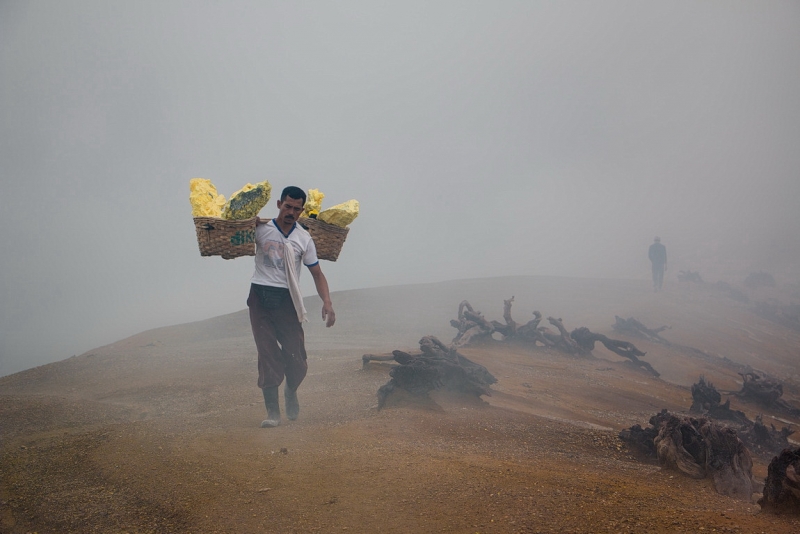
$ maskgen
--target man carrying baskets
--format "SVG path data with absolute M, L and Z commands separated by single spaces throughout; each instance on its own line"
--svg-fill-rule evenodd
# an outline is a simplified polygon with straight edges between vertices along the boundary
M 310 235 L 297 221 L 304 209 L 307 194 L 299 187 L 289 186 L 284 189 L 277 204 L 279 215 L 271 220 L 257 219 L 255 234 L 256 245 L 255 268 L 247 301 L 251 325 L 258 354 L 258 385 L 262 390 L 268 416 L 261 424 L 262 429 L 280 425 L 279 388 L 285 377 L 284 395 L 286 414 L 290 420 L 295 420 L 299 413 L 297 389 L 306 376 L 307 362 L 302 324 L 307 319 L 298 282 L 302 262 L 309 269 L 322 302 L 322 317 L 328 328 L 335 324 L 335 315 L 330 297 L 328 283 L 320 267 L 315 245 Z

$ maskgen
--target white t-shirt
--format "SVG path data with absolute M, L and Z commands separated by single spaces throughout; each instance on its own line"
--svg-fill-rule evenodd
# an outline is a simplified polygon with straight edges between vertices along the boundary
M 274 218 L 269 223 L 257 225 L 255 233 L 256 249 L 255 270 L 250 282 L 259 285 L 288 288 L 283 255 L 283 243 L 289 243 L 294 251 L 295 270 L 299 278 L 301 262 L 309 268 L 319 263 L 314 242 L 309 233 L 296 223 L 286 237 L 279 228 Z

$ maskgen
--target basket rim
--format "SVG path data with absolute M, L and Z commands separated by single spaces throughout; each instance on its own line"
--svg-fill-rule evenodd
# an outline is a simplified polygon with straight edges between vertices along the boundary
M 194 222 L 201 221 L 211 220 L 220 222 L 231 225 L 235 225 L 239 224 L 244 225 L 252 224 L 256 222 L 257 217 L 247 218 L 249 219 L 226 219 L 219 217 L 200 216 L 193 217 Z
M 306 228 L 306 224 L 307 225 L 323 230 L 330 232 L 342 234 L 346 234 L 350 231 L 348 227 L 342 227 L 321 221 L 317 219 L 306 217 L 302 217 L 298 219 L 298 224 Z

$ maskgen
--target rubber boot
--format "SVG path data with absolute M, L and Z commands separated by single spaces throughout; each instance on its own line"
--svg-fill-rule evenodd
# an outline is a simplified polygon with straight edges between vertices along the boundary
M 284 389 L 285 406 L 286 412 L 288 419 L 292 420 L 296 420 L 299 414 L 300 407 L 299 402 L 297 396 L 297 390 L 289 388 L 287 384 Z
M 278 386 L 271 386 L 262 389 L 268 416 L 261 424 L 261 428 L 279 427 L 281 416 L 279 402 L 279 390 Z

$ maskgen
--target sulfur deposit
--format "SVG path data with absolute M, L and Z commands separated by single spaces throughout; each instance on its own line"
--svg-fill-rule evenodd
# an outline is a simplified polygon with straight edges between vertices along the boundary
M 214 186 L 209 179 L 199 178 L 194 178 L 190 180 L 190 201 L 192 208 L 192 217 L 221 217 L 222 210 L 225 203 L 225 197 L 219 194 Z
M 308 191 L 307 200 L 304 207 L 305 215 L 306 217 L 315 218 L 319 213 L 321 209 L 321 204 L 325 195 L 317 189 L 309 189 Z
M 348 226 L 359 214 L 359 201 L 352 199 L 344 203 L 332 207 L 320 212 L 317 217 L 318 220 L 344 228 Z
M 225 219 L 236 220 L 242 220 L 251 218 L 256 216 L 269 200 L 271 193 L 271 185 L 267 180 L 254 185 L 249 183 L 245 185 L 242 189 L 233 194 L 223 208 L 221 217 Z

